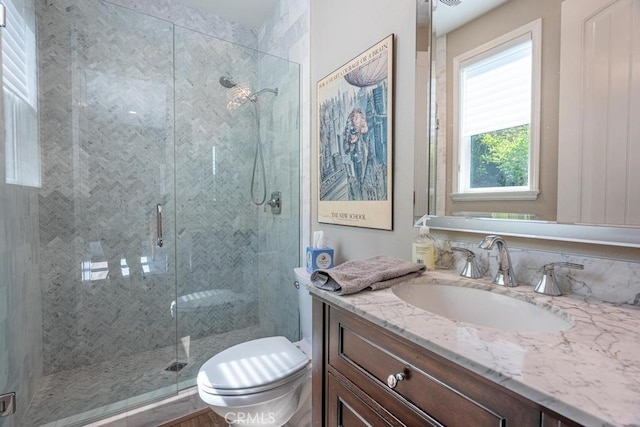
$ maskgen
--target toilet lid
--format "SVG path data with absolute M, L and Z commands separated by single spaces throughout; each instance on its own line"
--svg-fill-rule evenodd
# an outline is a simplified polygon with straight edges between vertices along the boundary
M 256 392 L 274 387 L 283 383 L 283 380 L 295 373 L 304 369 L 309 362 L 307 356 L 284 337 L 276 336 L 248 341 L 229 348 L 216 355 L 203 364 L 199 371 L 197 379 L 198 386 L 215 393 L 223 394 L 237 392 L 241 390 L 251 389 L 251 392 Z

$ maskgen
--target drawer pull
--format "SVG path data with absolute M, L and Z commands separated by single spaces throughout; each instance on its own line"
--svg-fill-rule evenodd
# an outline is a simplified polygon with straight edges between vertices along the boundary
M 387 384 L 389 388 L 394 389 L 399 381 L 401 381 L 405 379 L 405 375 L 402 373 L 396 373 L 398 374 L 393 374 L 388 376 L 387 380 Z

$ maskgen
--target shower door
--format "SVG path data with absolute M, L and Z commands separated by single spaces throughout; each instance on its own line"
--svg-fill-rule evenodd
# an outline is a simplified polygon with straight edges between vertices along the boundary
M 103 412 L 106 404 L 113 410 L 177 391 L 175 371 L 164 370 L 176 361 L 176 320 L 170 309 L 176 297 L 175 266 L 173 24 L 101 1 L 66 1 L 38 2 L 38 23 L 40 75 L 41 144 L 43 163 L 43 185 L 40 195 L 40 228 L 43 294 L 43 366 L 46 382 L 34 397 L 32 408 L 40 408 L 30 421 L 34 424 L 80 414 L 90 419 Z

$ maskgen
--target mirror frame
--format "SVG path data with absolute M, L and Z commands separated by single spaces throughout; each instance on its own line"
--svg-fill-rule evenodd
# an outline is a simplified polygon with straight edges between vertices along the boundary
M 640 248 L 640 229 L 631 227 L 618 227 L 576 224 L 565 224 L 541 221 L 506 220 L 483 218 L 473 218 L 427 215 L 420 218 L 413 226 L 419 228 L 425 219 L 430 229 L 436 230 L 486 234 L 499 234 L 503 236 L 511 236 L 534 239 L 616 246 L 634 248 Z
M 484 234 L 498 234 L 506 236 L 544 240 L 636 248 L 640 248 L 640 228 L 628 226 L 608 226 L 580 224 L 568 224 L 546 221 L 509 220 L 488 218 L 476 218 L 425 214 L 418 219 L 417 212 L 413 216 L 415 221 L 414 227 L 419 228 L 425 219 L 431 229 L 435 230 Z M 432 116 L 428 113 L 428 137 L 427 146 L 431 148 Z M 429 33 L 430 56 L 433 54 L 433 41 L 435 37 Z M 433 13 L 430 13 L 430 33 L 433 29 Z M 432 90 L 429 90 L 428 111 L 430 111 Z M 433 2 L 439 0 L 423 0 L 432 7 Z M 431 182 L 427 182 L 427 188 L 431 187 Z M 427 153 L 427 163 L 431 166 Z M 424 206 L 424 210 L 429 210 L 429 206 Z

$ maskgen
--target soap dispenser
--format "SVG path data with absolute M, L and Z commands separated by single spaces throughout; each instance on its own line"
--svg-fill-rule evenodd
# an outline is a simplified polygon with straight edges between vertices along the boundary
M 436 242 L 429 234 L 430 230 L 426 224 L 426 220 L 423 219 L 423 224 L 419 231 L 419 235 L 413 240 L 412 251 L 412 262 L 425 265 L 426 270 L 435 270 L 436 258 Z

